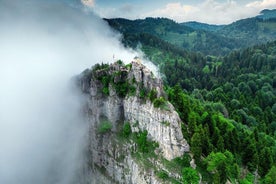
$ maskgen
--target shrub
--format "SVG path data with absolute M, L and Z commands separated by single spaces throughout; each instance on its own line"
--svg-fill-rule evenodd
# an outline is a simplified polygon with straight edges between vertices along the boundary
M 124 64 L 122 60 L 117 60 L 117 62 L 116 60 L 117 64 L 122 65 L 123 67 Z
M 168 174 L 166 174 L 168 173 L 163 170 L 162 170 L 157 173 L 157 177 L 158 177 L 163 180 L 165 180 L 169 178 Z
M 131 81 L 133 85 L 134 84 L 136 83 L 136 80 L 134 76 Z
M 103 94 L 108 96 L 109 94 L 109 88 L 107 87 L 103 87 L 103 88 L 102 90 Z
M 137 139 L 138 150 L 142 152 L 143 153 L 147 153 L 149 151 L 148 147 L 149 147 L 147 139 L 147 135 L 148 133 L 146 130 L 138 134 Z
M 108 73 L 104 73 L 100 76 L 97 76 L 97 79 L 101 82 L 103 86 L 102 91 L 103 94 L 108 96 L 109 94 L 109 85 L 111 81 L 111 77 Z
M 130 84 L 125 77 L 126 76 L 123 76 L 120 81 L 119 81 L 115 83 L 113 82 L 112 84 L 115 89 L 118 96 L 124 98 L 127 94 L 131 95 L 135 95 L 136 91 L 136 87 L 135 86 Z M 121 72 L 118 73 L 114 75 L 125 75 Z
M 200 179 L 198 174 L 197 171 L 190 167 L 185 167 L 182 171 L 182 179 L 184 184 L 198 184 L 198 183 Z
M 122 131 L 123 137 L 128 138 L 131 133 L 131 127 L 129 122 L 126 122 L 123 127 L 123 133 Z
M 143 86 L 140 90 L 139 96 L 141 99 L 145 99 L 147 91 L 146 90 Z
M 132 85 L 130 85 L 129 88 L 129 92 L 128 92 L 130 96 L 134 96 L 136 93 L 136 87 Z
M 109 68 L 109 64 L 105 64 L 103 63 L 101 64 L 97 63 L 92 69 L 93 73 L 94 72 L 98 70 L 102 70 L 107 69 Z
M 130 63 L 131 64 L 127 64 L 125 67 L 129 70 L 133 69 L 132 68 L 132 64 Z
M 109 86 L 109 84 L 111 80 L 111 76 L 107 74 L 107 75 L 101 77 L 101 79 L 100 79 L 102 84 L 105 86 Z
M 154 107 L 156 108 L 160 108 L 164 110 L 168 110 L 168 106 L 166 105 L 168 105 L 166 100 L 162 97 L 158 98 L 156 98 L 153 102 Z
M 163 121 L 160 123 L 166 126 L 170 126 L 170 122 L 168 121 Z
M 159 147 L 159 144 L 157 142 L 148 140 L 147 137 L 148 133 L 145 129 L 143 132 L 135 133 L 134 135 L 134 139 L 137 145 L 138 149 L 138 151 L 142 153 L 147 153 L 152 152 L 156 149 L 155 148 Z
M 119 83 L 114 83 L 114 87 L 118 96 L 123 98 L 124 97 L 127 95 L 128 91 L 129 84 L 126 82 L 117 82 Z
M 178 163 L 176 164 L 182 168 L 185 167 L 190 167 L 191 158 L 189 154 L 187 153 L 185 153 L 182 157 L 178 157 L 172 160 L 176 163 Z
M 106 121 L 101 122 L 98 128 L 98 132 L 102 134 L 106 133 L 110 131 L 111 131 L 112 127 L 112 125 L 109 121 L 105 120 Z
M 153 89 L 153 90 L 150 91 L 149 96 L 150 101 L 153 102 L 157 97 L 157 91 Z

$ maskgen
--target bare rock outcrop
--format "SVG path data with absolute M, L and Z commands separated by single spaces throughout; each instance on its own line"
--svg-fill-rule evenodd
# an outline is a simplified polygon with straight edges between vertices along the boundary
M 159 145 L 158 150 L 158 154 L 165 159 L 171 160 L 177 157 L 181 157 L 185 152 L 189 152 L 189 146 L 187 142 L 183 137 L 181 130 L 181 121 L 173 106 L 166 100 L 166 96 L 163 89 L 163 84 L 161 79 L 155 77 L 152 72 L 143 65 L 139 60 L 136 60 L 125 66 L 120 60 L 113 64 L 107 65 L 103 64 L 94 66 L 91 70 L 85 70 L 79 77 L 78 83 L 83 92 L 87 94 L 87 105 L 85 111 L 90 124 L 89 137 L 90 142 L 88 151 L 89 169 L 93 176 L 100 179 L 96 181 L 91 180 L 92 183 L 163 183 L 156 175 L 156 170 L 163 169 L 160 160 L 156 159 L 151 162 L 157 167 L 145 169 L 142 164 L 133 157 L 133 153 L 137 150 L 137 144 L 131 139 L 122 141 L 117 137 L 125 122 L 129 122 L 131 128 L 131 132 L 136 132 L 147 131 L 149 140 L 154 141 Z M 106 130 L 101 130 L 104 122 L 109 126 Z M 169 175 L 178 179 L 181 177 L 169 172 Z

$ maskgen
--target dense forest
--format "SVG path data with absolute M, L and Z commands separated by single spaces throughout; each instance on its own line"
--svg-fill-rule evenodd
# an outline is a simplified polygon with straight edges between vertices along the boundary
M 260 182 L 266 184 L 273 184 L 276 180 L 276 59 L 276 41 L 236 50 L 227 46 L 232 51 L 228 54 L 220 50 L 218 55 L 227 54 L 223 56 L 209 55 L 205 52 L 191 52 L 164 40 L 161 35 L 145 31 L 139 31 L 135 34 L 127 28 L 119 27 L 123 34 L 123 44 L 135 48 L 138 44 L 147 57 L 159 67 L 167 89 L 167 98 L 175 107 L 184 123 L 182 129 L 184 135 L 191 146 L 191 150 L 197 165 L 196 173 L 200 173 L 203 181 L 210 183 L 224 183 L 228 180 L 234 183 L 253 183 Z M 264 25 L 273 22 L 270 26 L 274 29 L 275 20 L 259 18 L 238 21 L 229 26 L 236 26 L 236 32 L 229 36 L 236 34 L 242 35 L 243 28 L 249 25 L 253 27 L 260 24 Z M 256 32 L 256 36 L 261 43 L 266 41 L 260 32 Z M 218 30 L 225 34 L 230 28 L 226 26 Z M 236 45 L 235 41 L 231 42 L 227 39 L 228 44 Z M 248 39 L 247 46 L 254 44 Z M 163 23 L 169 20 L 159 19 Z M 114 19 L 110 24 L 117 24 Z M 254 32 L 247 32 L 249 37 Z M 155 22 L 153 18 L 146 20 Z M 201 46 L 195 46 L 200 51 Z M 275 34 L 270 32 L 266 36 Z M 222 46 L 228 45 L 221 42 Z M 131 21 L 126 24 L 132 25 Z
M 229 53 L 232 49 L 241 47 L 241 43 L 238 42 L 238 40 L 221 36 L 219 34 L 203 30 L 196 30 L 183 24 L 179 24 L 170 19 L 164 18 L 147 18 L 143 20 L 135 20 L 133 21 L 125 19 L 105 19 L 109 24 L 110 26 L 123 33 L 124 37 L 141 37 L 141 35 L 146 34 L 157 37 L 163 40 L 180 48 L 184 49 L 191 51 L 199 51 L 205 54 L 210 54 L 217 55 Z
M 208 56 L 204 57 L 200 54 L 193 53 L 187 54 L 185 58 L 169 52 L 157 56 L 158 50 L 146 48 L 145 52 L 158 64 L 168 86 L 176 86 L 172 88 L 168 87 L 168 98 L 175 106 L 183 121 L 188 123 L 187 129 L 183 128 L 184 133 L 189 141 L 198 164 L 204 171 L 208 170 L 208 165 L 200 165 L 211 155 L 220 153 L 223 154 L 229 154 L 233 161 L 225 164 L 221 171 L 218 176 L 211 174 L 213 178 L 210 182 L 224 183 L 226 179 L 240 178 L 240 182 L 253 182 L 253 174 L 257 177 L 256 172 L 261 179 L 267 184 L 265 177 L 268 173 L 273 171 L 276 160 L 276 78 L 276 42 L 270 43 L 234 52 L 223 58 Z M 219 176 L 226 172 L 223 169 L 230 169 L 229 173 L 224 176 Z M 229 156 L 216 155 L 228 158 Z M 237 167 L 232 169 L 233 164 Z M 208 174 L 205 179 L 210 178 Z M 231 175 L 232 171 L 236 175 Z
M 157 37 L 160 39 L 178 47 L 189 51 L 200 52 L 206 55 L 212 55 L 221 56 L 226 55 L 235 49 L 245 48 L 251 46 L 252 46 L 276 39 L 276 10 L 263 10 L 261 15 L 251 18 L 240 20 L 228 25 L 210 25 L 196 22 L 178 23 L 166 18 L 150 18 L 135 20 L 129 20 L 120 18 L 114 19 L 105 19 L 111 27 L 121 32 L 124 36 L 124 38 L 129 37 L 132 41 L 137 40 L 131 44 L 136 44 L 141 40 L 137 38 L 145 34 Z

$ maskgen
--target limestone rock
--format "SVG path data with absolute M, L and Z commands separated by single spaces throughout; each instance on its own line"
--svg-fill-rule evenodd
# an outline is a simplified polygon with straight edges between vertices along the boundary
M 136 144 L 132 141 L 127 143 L 123 143 L 115 136 L 124 122 L 130 122 L 132 132 L 137 132 L 145 130 L 148 132 L 148 138 L 158 143 L 161 154 L 165 159 L 170 160 L 182 156 L 185 152 L 189 152 L 189 146 L 183 136 L 181 130 L 181 121 L 173 106 L 168 101 L 165 109 L 154 107 L 153 103 L 148 99 L 141 99 L 140 94 L 142 89 L 146 89 L 147 92 L 154 90 L 156 91 L 156 99 L 164 95 L 162 80 L 153 76 L 151 71 L 138 61 L 133 61 L 130 65 L 126 66 L 117 62 L 108 66 L 98 66 L 99 70 L 87 70 L 80 75 L 78 79 L 79 85 L 83 92 L 87 94 L 87 102 L 86 113 L 89 120 L 89 147 L 88 152 L 89 172 L 93 173 L 91 178 L 90 183 L 131 183 L 140 184 L 153 183 L 163 183 L 156 175 L 153 169 L 147 170 L 133 158 L 132 153 L 136 148 Z M 133 89 L 137 89 L 133 95 L 125 94 L 120 96 L 113 85 L 125 82 L 134 86 Z M 112 126 L 108 133 L 102 134 L 98 132 L 100 125 L 103 120 L 110 122 Z M 102 84 L 103 80 L 112 80 L 107 84 Z M 104 87 L 109 93 L 103 94 Z M 156 164 L 162 166 L 157 159 Z M 94 181 L 95 177 L 100 179 Z

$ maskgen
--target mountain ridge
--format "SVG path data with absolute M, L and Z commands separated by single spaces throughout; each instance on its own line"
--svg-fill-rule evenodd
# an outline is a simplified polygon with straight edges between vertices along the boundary
M 276 9 L 265 9 L 261 11 L 260 13 L 261 14 L 256 17 L 260 18 L 265 19 L 265 20 L 273 18 L 276 18 Z
M 210 31 L 212 32 L 217 31 L 223 28 L 226 25 L 219 25 L 211 24 L 203 23 L 195 21 L 190 21 L 188 22 L 184 22 L 179 24 L 182 25 L 192 28 L 196 30 L 201 30 Z
M 276 39 L 276 19 L 272 18 L 264 19 L 257 16 L 256 17 L 239 20 L 229 25 L 217 26 L 194 22 L 186 23 L 176 23 L 175 21 L 165 18 L 150 18 L 134 20 L 122 19 L 104 19 L 110 26 L 124 35 L 128 35 L 128 37 L 134 37 L 140 34 L 149 34 L 169 43 L 177 47 L 188 51 L 201 52 L 206 55 L 213 55 L 220 56 L 225 55 L 236 49 L 244 48 L 259 44 L 265 43 Z M 272 11 L 274 15 L 275 10 L 263 10 L 263 15 L 271 14 Z M 122 37 L 124 42 L 128 41 L 126 37 Z

